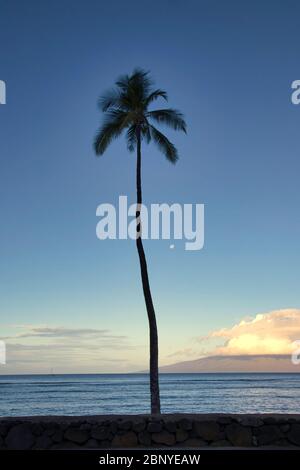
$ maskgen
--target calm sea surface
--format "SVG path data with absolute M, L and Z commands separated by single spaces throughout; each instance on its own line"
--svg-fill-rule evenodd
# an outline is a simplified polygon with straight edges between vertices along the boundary
M 121 414 L 149 413 L 149 383 L 147 374 L 126 374 L 108 375 L 51 375 L 0 376 L 0 416 L 50 415 Z M 222 412 L 236 413 L 275 412 L 299 413 L 300 401 L 300 374 L 161 374 L 161 389 L 162 411 L 167 413 L 176 412 Z

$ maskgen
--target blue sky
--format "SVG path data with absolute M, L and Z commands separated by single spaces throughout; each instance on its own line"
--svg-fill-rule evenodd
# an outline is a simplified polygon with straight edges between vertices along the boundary
M 0 248 L 0 304 L 2 336 L 9 336 L 15 345 L 20 328 L 51 327 L 106 330 L 112 335 L 124 337 L 124 348 L 104 349 L 97 358 L 97 366 L 88 362 L 83 366 L 62 355 L 37 366 L 31 357 L 21 365 L 20 356 L 0 371 L 48 371 L 51 366 L 63 371 L 77 370 L 98 371 L 138 370 L 146 365 L 148 328 L 134 243 L 130 241 L 99 241 L 95 236 L 97 204 L 116 201 L 121 193 L 135 201 L 135 157 L 127 152 L 123 138 L 113 144 L 104 157 L 98 159 L 93 155 L 92 140 L 102 118 L 96 106 L 98 96 L 112 84 L 117 76 L 139 66 L 150 70 L 158 86 L 168 91 L 170 106 L 183 110 L 188 126 L 188 136 L 169 134 L 179 149 L 180 161 L 172 167 L 152 145 L 143 151 L 143 182 L 145 202 L 205 203 L 205 248 L 198 252 L 186 252 L 179 243 L 172 251 L 166 241 L 145 241 L 160 332 L 162 362 L 169 363 L 176 351 L 187 350 L 193 342 L 192 357 L 200 356 L 202 349 L 194 338 L 236 323 L 245 317 L 275 310 L 299 307 L 300 224 L 299 209 L 299 141 L 300 107 L 291 103 L 291 82 L 299 78 L 300 28 L 299 2 L 220 1 L 119 1 L 112 2 L 55 0 L 51 2 L 0 0 L 0 78 L 7 84 L 7 104 L 0 107 L 0 197 L 1 217 Z M 28 348 L 35 342 L 38 351 L 40 338 L 28 339 Z

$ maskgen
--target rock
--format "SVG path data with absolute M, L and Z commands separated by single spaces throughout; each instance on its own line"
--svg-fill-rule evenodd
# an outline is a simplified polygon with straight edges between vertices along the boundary
M 4 435 L 5 437 L 8 431 L 8 427 L 6 425 L 2 424 L 0 424 L 0 436 L 4 437 Z
M 111 442 L 109 440 L 106 440 L 99 442 L 98 447 L 102 449 L 107 449 L 111 447 Z
M 138 434 L 138 440 L 141 445 L 143 445 L 147 447 L 151 445 L 151 435 L 148 431 L 144 430 Z
M 129 431 L 124 434 L 119 435 L 115 435 L 112 441 L 112 447 L 124 448 L 129 447 L 136 447 L 138 443 L 136 434 L 132 431 Z
M 290 424 L 298 423 L 300 421 L 295 418 L 287 418 L 287 421 L 286 422 Z
M 89 436 L 87 432 L 76 428 L 72 428 L 67 429 L 64 435 L 64 437 L 68 440 L 73 442 L 77 444 L 82 444 L 86 442 L 88 440 Z
M 248 426 L 253 427 L 259 427 L 263 425 L 264 423 L 262 419 L 256 416 L 244 416 L 236 420 L 242 425 L 248 427 Z
M 287 415 L 285 416 L 286 415 L 281 415 L 281 416 L 276 418 L 274 423 L 272 424 L 281 425 L 289 424 L 289 419 Z M 299 420 L 296 421 L 299 423 Z
M 293 447 L 294 449 L 294 445 L 291 443 L 286 439 L 281 439 L 279 440 L 271 443 L 270 447 Z M 269 446 L 264 446 L 267 447 Z
M 189 435 L 187 431 L 183 429 L 177 429 L 176 434 L 176 441 L 178 442 L 182 442 L 189 438 Z
M 61 429 L 58 429 L 52 436 L 52 440 L 54 443 L 58 443 L 62 441 L 63 439 L 63 433 Z
M 188 431 L 192 430 L 193 426 L 193 425 L 192 421 L 186 418 L 184 418 L 180 420 L 178 424 L 179 428 L 183 429 L 184 430 Z
M 222 425 L 227 425 L 232 423 L 233 421 L 231 417 L 222 416 L 217 419 L 217 422 Z
M 231 447 L 232 445 L 228 440 L 224 439 L 216 441 L 215 441 L 210 444 L 211 447 Z
M 39 436 L 36 440 L 36 444 L 35 442 L 34 448 L 37 449 L 45 450 L 50 448 L 52 444 L 52 441 L 50 437 L 44 434 L 45 435 Z
M 153 433 L 158 433 L 162 431 L 163 427 L 161 423 L 162 422 L 156 421 L 152 421 L 151 423 L 150 421 L 147 427 L 148 432 Z
M 265 417 L 264 419 L 264 423 L 269 425 L 270 424 L 278 424 L 278 420 L 276 418 L 272 417 Z
M 118 424 L 118 428 L 121 430 L 126 430 L 126 431 L 131 429 L 132 427 L 132 422 L 127 420 L 123 420 L 125 421 L 120 421 Z
M 284 424 L 280 426 L 280 430 L 284 433 L 287 433 L 290 429 L 290 425 L 288 424 Z
M 163 444 L 169 446 L 173 446 L 176 442 L 174 434 L 172 434 L 165 430 L 162 431 L 157 433 L 153 433 L 151 437 L 153 442 L 159 444 Z
M 54 425 L 56 424 L 51 423 L 50 424 L 46 426 L 45 431 L 44 431 L 46 435 L 50 436 L 50 437 L 55 434 L 55 433 L 58 429 L 58 426 Z
M 27 424 L 28 426 L 28 423 L 24 423 L 24 421 L 18 420 L 9 420 L 8 424 L 7 422 L 6 424 L 8 429 L 6 430 L 8 431 L 14 427 L 21 424 Z
M 15 426 L 11 428 L 6 438 L 5 442 L 8 449 L 17 450 L 26 450 L 30 449 L 33 445 L 35 440 L 29 425 L 24 423 L 25 424 L 20 424 Z
M 210 422 L 206 422 L 196 421 L 194 424 L 194 429 L 198 437 L 208 441 L 213 441 L 218 439 L 219 437 L 220 431 L 220 427 L 217 423 L 212 421 Z
M 281 432 L 279 428 L 277 426 L 273 425 L 264 425 L 256 430 L 256 435 L 258 446 L 266 445 L 278 440 L 282 437 L 283 437 Z
M 251 430 L 239 424 L 235 423 L 232 424 L 226 427 L 225 431 L 227 439 L 230 441 L 233 446 L 243 447 L 247 447 L 251 446 L 252 442 L 252 435 Z
M 194 448 L 199 448 L 207 446 L 207 443 L 204 441 L 200 439 L 196 438 L 189 438 L 181 444 L 182 447 L 189 448 L 189 447 Z
M 295 445 L 300 446 L 300 424 L 291 424 L 291 427 L 289 432 L 287 436 L 290 442 Z
M 99 448 L 99 444 L 98 444 L 97 440 L 93 439 L 89 439 L 84 445 L 84 448 L 87 449 L 97 449 Z
M 39 423 L 32 423 L 30 426 L 31 431 L 33 435 L 38 436 L 42 435 L 44 430 L 42 425 Z
M 164 424 L 165 429 L 170 432 L 173 433 L 175 433 L 177 429 L 177 426 L 175 422 L 171 421 L 166 421 Z
M 111 434 L 108 427 L 97 427 L 91 430 L 91 436 L 93 439 L 100 440 L 105 440 L 111 438 Z
M 118 425 L 117 422 L 113 421 L 108 423 L 107 422 L 109 429 L 110 433 L 114 435 L 116 434 L 118 429 Z
M 90 432 L 91 428 L 91 425 L 89 423 L 85 422 L 80 425 L 80 430 L 81 430 L 85 431 Z
M 139 433 L 145 430 L 146 426 L 146 424 L 145 420 L 143 420 L 139 421 L 133 422 L 132 427 L 133 431 L 137 433 Z

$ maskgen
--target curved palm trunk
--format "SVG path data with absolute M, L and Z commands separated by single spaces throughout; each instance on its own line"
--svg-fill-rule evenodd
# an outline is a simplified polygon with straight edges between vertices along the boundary
M 136 244 L 139 257 L 143 291 L 148 315 L 150 339 L 150 382 L 151 404 L 151 414 L 160 414 L 159 374 L 158 369 L 158 337 L 155 313 L 151 293 L 148 274 L 146 258 L 142 242 L 141 233 L 142 229 L 140 217 L 140 213 L 142 201 L 141 178 L 141 139 L 140 130 L 138 129 L 136 134 L 137 136 L 137 164 L 136 175 L 137 197 L 136 222 L 136 230 L 137 234 L 136 239 Z

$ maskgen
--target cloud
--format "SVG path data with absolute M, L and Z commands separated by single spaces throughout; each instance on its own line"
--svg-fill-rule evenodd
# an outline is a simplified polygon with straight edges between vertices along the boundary
M 53 328 L 47 327 L 36 327 L 32 328 L 31 332 L 23 334 L 19 336 L 26 337 L 66 337 L 88 337 L 103 336 L 107 334 L 108 330 L 91 329 L 77 328 L 71 328 L 57 327 Z
M 26 331 L 12 336 L 0 337 L 5 340 L 16 338 L 77 338 L 86 339 L 96 338 L 100 337 L 104 339 L 126 339 L 126 336 L 114 335 L 110 334 L 109 330 L 100 329 L 84 328 L 72 328 L 58 327 L 36 326 L 31 326 L 23 325 L 15 327 Z
M 295 341 L 300 339 L 300 309 L 283 309 L 257 315 L 253 318 L 242 320 L 237 324 L 229 328 L 224 328 L 211 332 L 204 340 L 212 340 L 217 339 L 226 341 L 221 345 L 216 347 L 212 353 L 218 355 L 253 355 L 276 354 L 291 354 L 295 349 Z M 199 341 L 203 341 L 202 337 Z
M 161 358 L 161 366 L 169 365 L 171 359 L 178 361 L 188 361 L 220 356 L 236 356 L 248 358 L 252 356 L 285 356 L 289 357 L 295 350 L 299 349 L 299 345 L 295 345 L 295 341 L 300 340 L 300 309 L 294 308 L 287 308 L 258 314 L 255 316 L 245 318 L 228 328 L 222 328 L 211 331 L 208 335 L 195 337 L 190 338 L 188 344 L 183 343 L 181 348 L 173 351 Z
M 5 340 L 7 348 L 7 364 L 1 367 L 0 373 L 48 373 L 53 369 L 57 372 L 82 372 L 97 372 L 126 371 L 130 370 L 131 356 L 136 356 L 137 346 L 131 344 L 130 340 L 127 336 L 114 334 L 110 330 L 91 328 L 70 328 L 62 326 L 36 325 L 11 325 L 12 334 L 0 337 L 0 339 Z

